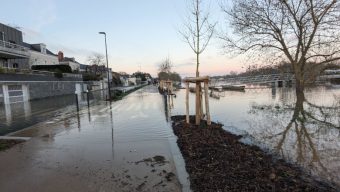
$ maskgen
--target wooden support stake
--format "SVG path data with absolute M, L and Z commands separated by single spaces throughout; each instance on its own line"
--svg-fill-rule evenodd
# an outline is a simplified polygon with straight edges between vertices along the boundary
M 200 95 L 200 82 L 196 82 L 196 110 L 195 119 L 196 125 L 200 125 L 201 114 L 200 112 L 201 108 Z
M 201 104 L 200 112 L 200 116 L 202 120 L 204 119 L 204 115 L 203 104 L 203 89 L 201 83 L 200 84 L 200 106 Z
M 208 87 L 208 82 L 206 81 L 204 82 L 205 96 L 205 104 L 206 110 L 207 120 L 207 124 L 210 125 L 211 125 L 211 120 L 209 106 L 209 102 Z
M 188 123 L 190 123 L 189 116 L 189 82 L 187 82 L 186 85 L 186 123 L 190 124 Z
M 173 82 L 171 82 L 171 94 L 173 94 Z

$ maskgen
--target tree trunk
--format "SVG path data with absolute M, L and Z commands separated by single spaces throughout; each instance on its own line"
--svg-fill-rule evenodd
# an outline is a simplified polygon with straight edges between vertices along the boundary
M 296 97 L 297 101 L 296 99 L 295 113 L 299 113 L 297 112 L 302 110 L 303 112 L 303 104 L 305 100 L 305 97 L 304 92 L 297 91 L 296 93 Z
M 197 63 L 196 70 L 196 77 L 199 77 L 199 63 L 200 47 L 200 36 L 199 19 L 200 14 L 199 9 L 199 2 L 200 1 L 196 0 L 196 27 L 197 37 L 196 44 L 197 42 L 196 54 L 197 58 L 196 59 Z
M 197 52 L 196 59 L 197 63 L 196 64 L 196 77 L 199 77 L 199 55 Z
M 294 70 L 294 73 L 296 81 L 296 96 L 302 95 L 304 93 L 305 83 L 303 72 L 301 71 L 299 63 L 292 63 L 293 66 L 292 66 Z
M 300 79 L 298 79 L 300 80 L 296 79 L 296 91 L 297 97 L 299 93 L 300 94 L 304 92 L 304 86 L 305 88 L 304 81 Z

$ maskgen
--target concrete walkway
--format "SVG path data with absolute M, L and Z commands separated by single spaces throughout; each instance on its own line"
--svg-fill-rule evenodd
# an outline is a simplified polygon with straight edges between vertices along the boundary
M 183 169 L 183 161 L 177 151 L 176 139 L 172 132 L 171 125 L 166 120 L 163 99 L 158 93 L 156 87 L 148 86 L 131 94 L 122 100 L 111 104 L 104 102 L 89 109 L 83 109 L 78 115 L 66 116 L 62 119 L 54 120 L 52 119 L 16 133 L 12 136 L 21 137 L 32 137 L 29 141 L 19 144 L 8 150 L 0 153 L 1 164 L 0 169 L 0 191 L 4 192 L 9 191 L 104 191 L 181 191 L 182 187 L 179 181 L 177 171 L 181 172 L 180 177 L 186 179 Z M 154 162 L 154 156 L 165 157 L 165 162 Z M 187 189 L 186 181 L 181 181 Z M 176 170 L 176 164 L 179 169 Z

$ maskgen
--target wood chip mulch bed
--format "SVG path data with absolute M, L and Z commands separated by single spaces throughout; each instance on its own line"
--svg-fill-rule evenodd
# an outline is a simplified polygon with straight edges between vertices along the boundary
M 284 160 L 275 158 L 258 147 L 244 144 L 239 141 L 240 137 L 232 134 L 222 129 L 222 125 L 214 123 L 207 128 L 205 121 L 199 126 L 185 123 L 185 116 L 172 116 L 172 126 L 175 134 L 178 138 L 177 143 L 181 151 L 185 161 L 186 169 L 189 173 L 191 189 L 195 192 L 242 191 L 285 191 L 289 192 L 302 191 L 323 191 L 327 192 L 340 190 L 335 185 L 319 181 L 307 174 L 297 167 L 285 162 Z M 195 119 L 191 116 L 191 123 Z

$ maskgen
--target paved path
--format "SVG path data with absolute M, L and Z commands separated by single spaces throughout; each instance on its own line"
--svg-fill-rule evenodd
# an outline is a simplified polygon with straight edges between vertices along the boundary
M 0 168 L 0 191 L 106 191 L 181 191 L 181 186 L 178 178 L 175 164 L 181 164 L 181 159 L 176 151 L 177 146 L 170 124 L 166 120 L 163 100 L 155 87 L 148 86 L 130 95 L 121 101 L 110 104 L 104 102 L 91 108 L 90 110 L 84 109 L 80 112 L 79 116 L 75 115 L 57 119 L 52 119 L 16 133 L 14 136 L 32 137 L 32 139 L 0 154 L 1 163 Z M 141 161 L 155 156 L 161 156 L 165 158 L 165 163 L 147 162 Z

